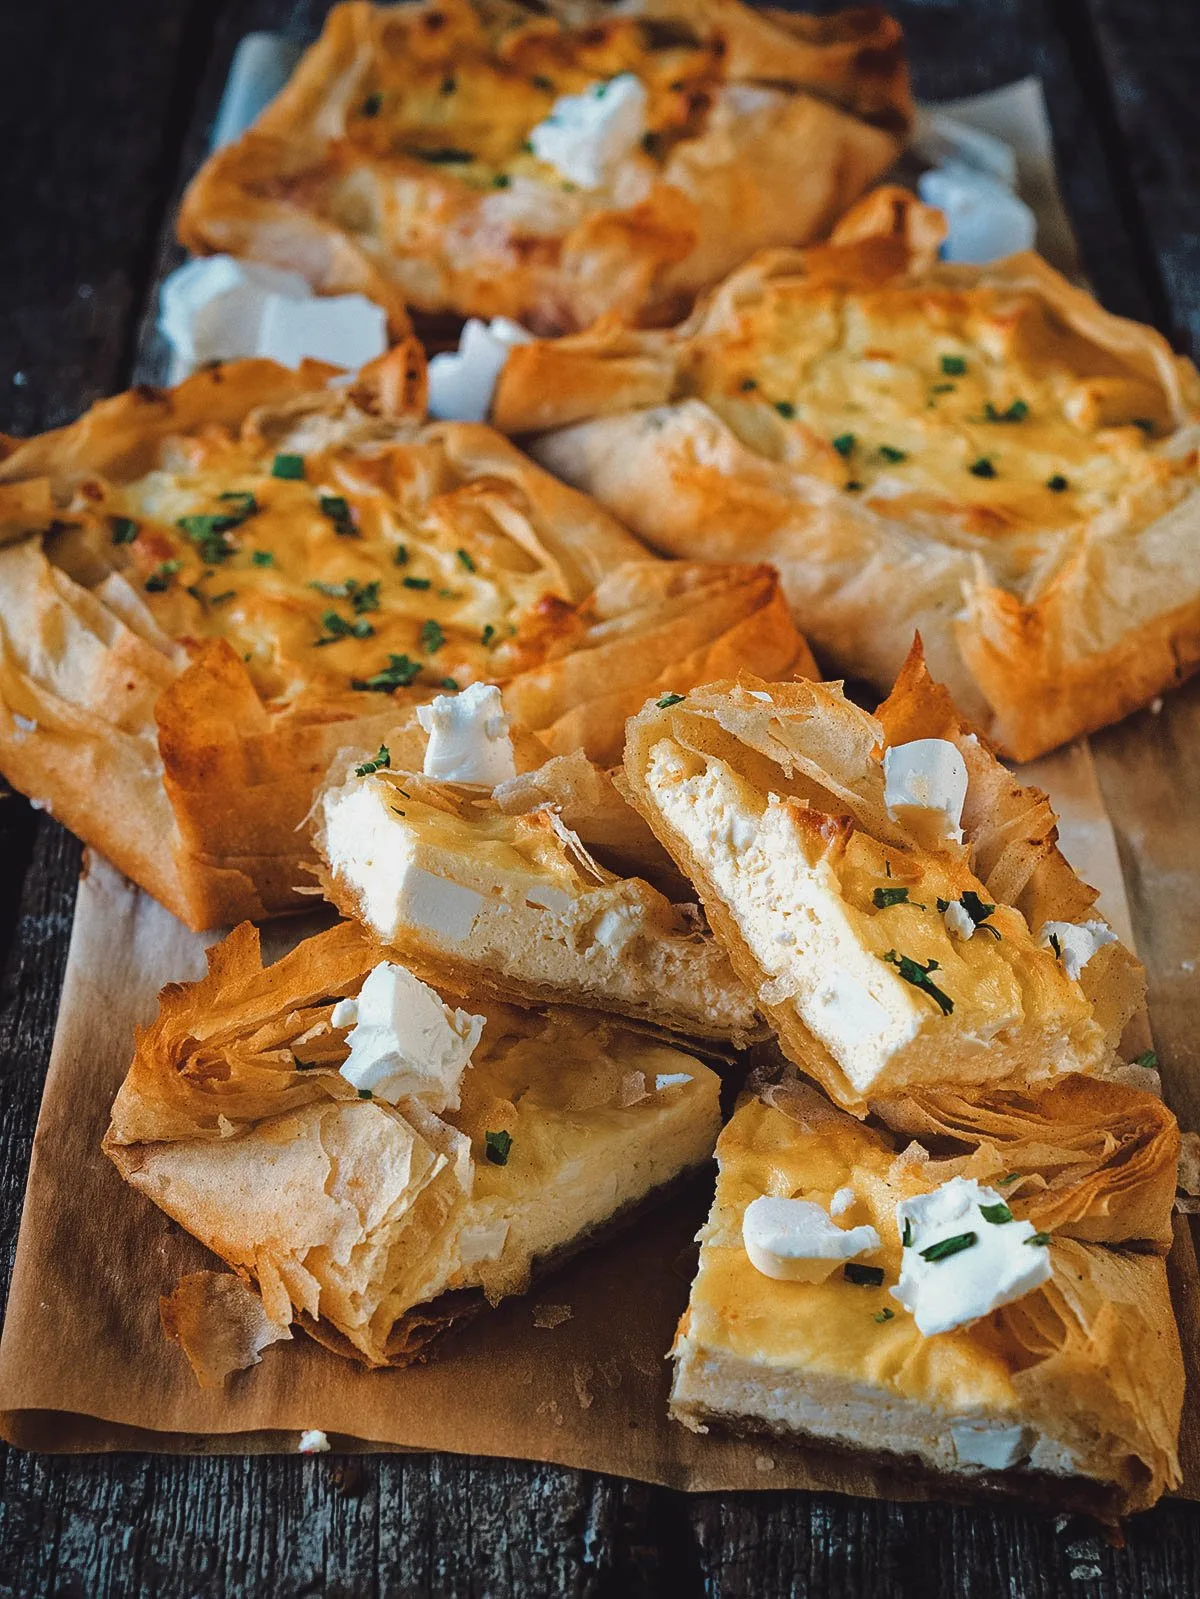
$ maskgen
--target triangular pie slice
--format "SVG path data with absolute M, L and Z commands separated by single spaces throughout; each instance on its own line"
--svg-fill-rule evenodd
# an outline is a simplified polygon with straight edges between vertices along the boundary
M 959 721 L 946 694 L 929 680 L 917 646 L 892 696 L 874 718 L 848 700 L 837 683 L 768 684 L 748 676 L 652 702 L 628 724 L 625 775 L 633 802 L 695 887 L 709 921 L 793 1061 L 845 1108 L 864 1115 L 871 1101 L 937 1085 L 1017 1087 L 1108 1067 L 1143 994 L 1141 967 L 1094 911 L 1095 892 L 1079 881 L 1057 850 L 1054 818 L 1044 795 L 1017 782 Z
M 565 1003 L 599 1008 L 695 1038 L 741 1043 L 764 1031 L 753 999 L 708 928 L 688 886 L 675 879 L 673 899 L 640 874 L 642 867 L 669 881 L 669 859 L 605 774 L 577 752 L 492 788 L 476 784 L 436 781 L 418 774 L 361 763 L 332 778 L 318 801 L 315 838 L 326 896 L 422 976 L 470 995 L 517 996 L 529 1003 Z
M 719 1177 L 689 1303 L 675 1339 L 671 1415 L 698 1431 L 714 1424 L 909 1458 L 936 1472 L 1113 1516 L 1149 1505 L 1179 1481 L 1177 1444 L 1185 1375 L 1161 1251 L 1168 1242 L 1179 1135 L 1174 1119 L 1157 1098 L 1138 1090 L 1077 1077 L 1031 1098 L 988 1091 L 960 1113 L 918 1116 L 927 1147 L 841 1113 L 791 1073 L 744 1096 L 718 1143 Z M 1111 1124 L 1112 1137 L 1087 1130 Z
M 304 942 L 264 970 L 256 930 L 246 923 L 213 950 L 205 979 L 164 988 L 158 1017 L 138 1035 L 135 1058 L 115 1102 L 104 1149 L 127 1180 L 220 1256 L 260 1295 L 265 1321 L 254 1333 L 257 1348 L 298 1322 L 321 1342 L 370 1366 L 407 1364 L 446 1327 L 528 1287 L 532 1277 L 581 1248 L 709 1160 L 719 1124 L 718 1078 L 694 1057 L 597 1014 L 558 1007 L 535 1012 L 487 999 L 467 1014 L 386 960 L 357 927 L 347 922 Z M 214 1349 L 235 1345 L 251 1318 L 244 1295 L 206 1293 L 190 1353 L 197 1368 L 213 1376 Z M 182 1334 L 185 1306 L 176 1298 L 164 1309 L 168 1327 Z

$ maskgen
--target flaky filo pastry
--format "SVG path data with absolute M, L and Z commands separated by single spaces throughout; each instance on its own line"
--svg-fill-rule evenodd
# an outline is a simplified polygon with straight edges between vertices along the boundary
M 1111 315 L 1030 251 L 979 266 L 938 261 L 943 218 L 900 189 L 879 189 L 854 208 L 825 243 L 801 252 L 765 252 L 739 268 L 675 331 L 636 331 L 611 319 L 577 336 L 514 349 L 499 379 L 492 416 L 504 431 L 543 434 L 531 448 L 559 476 L 594 495 L 654 547 L 677 556 L 771 560 L 795 613 L 827 670 L 889 689 L 919 629 L 934 671 L 967 715 L 1007 754 L 1022 761 L 1125 715 L 1193 672 L 1200 661 L 1200 480 L 1200 379 L 1155 330 Z
M 1178 1438 L 1185 1375 L 1161 1253 L 1167 1244 L 1179 1138 L 1173 1117 L 1153 1095 L 1078 1077 L 1030 1097 L 981 1092 L 973 1105 L 910 1117 L 910 1128 L 939 1148 L 947 1126 L 958 1155 L 933 1157 L 904 1133 L 856 1122 L 802 1083 L 785 1078 L 745 1097 L 718 1142 L 719 1179 L 691 1297 L 676 1338 L 672 1415 L 695 1429 L 715 1424 L 905 1456 L 974 1485 L 1027 1495 L 1111 1517 L 1147 1507 L 1179 1481 Z M 960 1178 L 978 1181 L 991 1205 L 971 1225 L 1033 1235 L 1013 1246 L 1049 1262 L 1044 1280 L 984 1315 L 932 1334 L 924 1334 L 894 1289 L 920 1236 L 904 1239 L 896 1207 Z M 822 1281 L 775 1280 L 751 1264 L 743 1232 L 747 1207 L 761 1196 L 810 1201 L 847 1229 L 874 1228 L 875 1242 Z M 1094 1130 L 1082 1159 L 1080 1130 L 1109 1118 L 1115 1127 L 1106 1148 Z M 929 1273 L 954 1269 L 948 1253 Z M 1012 1154 L 1015 1170 L 996 1170 Z
M 196 252 L 223 251 L 299 271 L 322 293 L 363 292 L 386 308 L 394 327 L 404 327 L 407 309 L 514 318 L 547 335 L 584 326 L 607 309 L 637 317 L 670 317 L 757 247 L 818 238 L 899 152 L 913 114 L 899 25 L 878 9 L 861 7 L 822 18 L 760 11 L 734 0 L 622 0 L 617 4 L 522 5 L 499 0 L 423 0 L 408 5 L 337 4 L 285 88 L 244 135 L 210 155 L 185 194 L 178 219 L 179 238 Z M 567 95 L 603 96 L 617 78 L 645 99 L 639 134 L 585 181 L 537 154 L 531 136 Z
M 1096 893 L 1077 878 L 1057 848 L 1054 817 L 1044 793 L 1019 783 L 960 720 L 948 696 L 929 677 L 917 643 L 890 699 L 872 716 L 845 699 L 840 685 L 805 682 L 774 686 L 748 676 L 692 691 L 674 703 L 652 702 L 628 724 L 625 775 L 630 798 L 695 887 L 710 924 L 792 1060 L 845 1108 L 863 1116 L 872 1101 L 925 1087 L 1026 1086 L 1074 1072 L 1100 1072 L 1113 1064 L 1123 1031 L 1145 994 L 1141 966 L 1093 910 Z M 961 761 L 965 783 L 960 842 L 934 845 L 907 813 L 889 805 L 884 756 L 925 740 Z M 1078 970 L 1055 930 L 1066 928 L 1095 946 Z
M 657 561 L 604 511 L 544 473 L 491 429 L 471 424 L 423 425 L 424 367 L 419 347 L 406 342 L 344 384 L 311 362 L 297 372 L 256 360 L 206 370 L 170 391 L 139 389 L 100 403 L 71 426 L 27 441 L 0 440 L 0 771 L 194 928 L 297 908 L 308 852 L 300 825 L 331 760 L 346 746 L 374 748 L 401 713 L 449 684 L 502 683 L 513 714 L 555 754 L 581 747 L 599 761 L 619 760 L 625 719 L 652 690 L 727 673 L 744 657 L 771 674 L 813 669 L 769 569 Z
M 491 789 L 475 784 L 436 781 L 400 767 L 390 742 L 391 765 L 373 771 L 354 765 L 332 772 L 317 801 L 314 835 L 324 895 L 427 981 L 470 995 L 518 996 L 526 1002 L 583 1005 L 618 1013 L 675 1033 L 740 1045 L 764 1031 L 750 995 L 735 974 L 723 947 L 711 935 L 687 885 L 677 885 L 671 898 L 636 871 L 611 870 L 605 863 L 657 852 L 668 871 L 671 863 L 636 812 L 621 799 L 607 774 L 576 751 Z
M 247 1296 L 200 1275 L 164 1306 L 164 1322 L 184 1343 L 198 1371 L 213 1380 L 297 1323 L 326 1345 L 369 1366 L 407 1364 L 447 1327 L 528 1286 L 532 1275 L 564 1258 L 708 1160 L 719 1124 L 718 1079 L 695 1058 L 596 1014 L 562 1008 L 527 1010 L 488 999 L 452 1016 L 455 1027 L 476 1041 L 447 1106 L 413 1093 L 390 1100 L 356 1087 L 338 1069 L 347 1060 L 346 1023 L 333 1023 L 334 1005 L 357 995 L 383 956 L 355 925 L 347 923 L 304 941 L 276 964 L 262 968 L 257 930 L 245 923 L 209 952 L 209 973 L 197 983 L 167 985 L 155 1021 L 138 1033 L 133 1062 L 114 1104 L 104 1148 L 125 1179 L 226 1261 L 261 1300 L 261 1316 Z

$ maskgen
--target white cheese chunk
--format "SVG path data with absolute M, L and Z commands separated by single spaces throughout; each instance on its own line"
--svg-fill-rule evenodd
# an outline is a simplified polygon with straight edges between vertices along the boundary
M 887 748 L 884 753 L 885 801 L 889 816 L 912 831 L 918 839 L 933 845 L 962 842 L 961 817 L 967 791 L 968 775 L 962 755 L 953 743 L 938 739 L 922 739 Z
M 597 189 L 611 179 L 614 168 L 634 150 L 646 132 L 647 91 L 640 79 L 631 73 L 623 73 L 607 81 L 592 84 L 581 93 L 559 97 L 547 118 L 532 129 L 530 139 L 534 155 L 556 167 L 564 178 L 584 189 Z
M 400 966 L 384 961 L 369 973 L 356 1000 L 343 1000 L 333 1009 L 334 1026 L 354 1024 L 348 1038 L 350 1054 L 339 1070 L 351 1084 L 393 1104 L 404 1098 L 414 1098 L 435 1114 L 458 1107 L 460 1078 L 482 1033 L 486 1019 L 460 1010 L 451 1011 L 434 990 Z
M 1036 1430 L 1020 1425 L 1001 1425 L 975 1422 L 957 1421 L 950 1424 L 950 1433 L 958 1464 L 990 1470 L 1006 1470 L 1028 1459 L 1037 1441 Z
M 964 940 L 969 940 L 975 932 L 976 924 L 959 900 L 954 900 L 949 902 L 943 914 L 944 924 L 950 934 Z
M 833 1195 L 830 1202 L 830 1213 L 834 1218 L 841 1216 L 856 1203 L 856 1195 L 854 1189 L 848 1186 L 838 1189 Z
M 917 188 L 922 201 L 941 210 L 946 220 L 947 234 L 943 250 L 944 259 L 957 262 L 986 263 L 1033 247 L 1036 235 L 1036 217 L 1028 205 L 995 177 L 957 160 L 919 176 Z
M 493 788 L 517 775 L 508 718 L 504 712 L 500 691 L 494 684 L 475 683 L 457 694 L 439 696 L 416 712 L 421 726 L 429 735 L 423 763 L 423 774 L 437 780 L 478 784 Z
M 298 1452 L 302 1454 L 311 1454 L 328 1452 L 331 1448 L 327 1435 L 319 1429 L 308 1429 L 301 1432 L 298 1448 Z
M 661 1092 L 669 1088 L 693 1081 L 692 1074 L 680 1072 L 678 1073 L 656 1073 L 655 1084 L 656 1092 Z
M 382 308 L 361 295 L 315 297 L 307 281 L 297 273 L 219 255 L 192 260 L 168 276 L 161 290 L 159 327 L 173 351 L 172 377 L 177 381 L 207 362 L 262 356 L 296 368 L 304 358 L 319 359 L 352 371 L 388 349 L 386 316 Z
M 1046 922 L 1039 931 L 1037 941 L 1041 947 L 1053 949 L 1056 942 L 1058 955 L 1068 978 L 1078 981 L 1083 969 L 1100 948 L 1117 941 L 1115 932 L 1105 923 L 1097 919 L 1081 924 L 1057 921 Z
M 476 318 L 469 318 L 462 329 L 457 351 L 434 354 L 428 365 L 428 409 L 431 416 L 440 419 L 482 422 L 488 419 L 497 381 L 513 346 L 533 341 L 533 335 L 519 324 L 507 318 L 495 317 L 487 324 Z
M 968 1324 L 1021 1297 L 1047 1281 L 1052 1271 L 1048 1247 L 1030 1241 L 1038 1236 L 1029 1220 L 988 1221 L 980 1207 L 1006 1206 L 1002 1194 L 971 1179 L 955 1177 L 931 1191 L 900 1202 L 896 1208 L 897 1225 L 904 1245 L 900 1278 L 890 1294 L 912 1313 L 922 1335 L 931 1336 Z M 968 1236 L 973 1241 L 932 1260 L 922 1252 Z
M 760 1196 L 750 1203 L 743 1214 L 742 1236 L 746 1254 L 757 1271 L 773 1279 L 815 1283 L 824 1281 L 845 1261 L 880 1248 L 880 1237 L 871 1225 L 847 1229 L 838 1228 L 820 1205 L 806 1200 Z

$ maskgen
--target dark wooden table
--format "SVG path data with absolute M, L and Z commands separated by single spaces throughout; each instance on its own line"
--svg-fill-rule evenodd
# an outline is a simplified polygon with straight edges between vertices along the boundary
M 1089 1527 L 1026 1510 L 902 1505 L 791 1493 L 691 1497 L 582 1472 L 448 1456 L 333 1458 L 34 1457 L 6 1449 L 0 1455 L 0 1594 L 103 1596 L 524 1594 L 646 1593 L 1037 1598 L 1200 1595 L 1200 1508 L 1169 1502 L 1131 1524 L 1124 1548 L 1108 1547 Z M 315 0 L 0 0 L 0 430 L 21 434 L 65 422 L 94 399 L 153 373 L 156 355 L 148 311 L 157 277 L 177 259 L 170 224 L 180 185 L 199 160 L 236 41 L 255 27 L 311 38 L 326 6 Z M 1200 27 L 1195 0 L 915 0 L 895 5 L 908 31 L 918 94 L 929 100 L 980 91 L 1036 71 L 1047 87 L 1065 194 L 1090 275 L 1109 308 L 1157 323 L 1183 349 L 1200 354 Z M 0 801 L 0 1245 L 7 1282 L 71 924 L 80 849 L 55 823 L 14 797 Z M 1169 731 L 1121 731 L 1126 759 Z M 1137 903 L 1138 939 L 1154 940 L 1145 905 Z

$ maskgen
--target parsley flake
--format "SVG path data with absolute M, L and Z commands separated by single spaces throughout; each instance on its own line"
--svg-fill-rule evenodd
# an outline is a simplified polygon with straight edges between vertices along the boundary
M 874 1314 L 873 1319 L 876 1323 L 882 1324 L 887 1322 L 894 1318 L 895 1312 L 886 1306 Z
M 358 1088 L 358 1098 L 361 1100 L 369 1100 L 373 1098 L 373 1093 L 371 1089 L 367 1088 Z
M 486 1131 L 485 1136 L 485 1151 L 487 1160 L 491 1163 L 502 1167 L 507 1164 L 513 1141 L 511 1135 L 505 1130 L 498 1131 Z
M 290 480 L 302 480 L 305 475 L 305 465 L 303 456 L 295 454 L 282 453 L 276 455 L 272 464 L 271 475 L 277 479 Z
M 390 752 L 387 746 L 381 743 L 376 756 L 355 767 L 355 775 L 361 778 L 372 774 L 390 765 Z
M 891 887 L 879 886 L 873 892 L 873 902 L 876 908 L 883 909 L 899 904 L 911 903 L 924 910 L 925 906 L 909 901 L 909 888 L 900 886 Z
M 457 558 L 464 568 L 469 572 L 475 572 L 477 569 L 475 561 L 467 550 L 460 547 L 456 552 Z
M 911 1218 L 906 1216 L 905 1219 L 901 1239 L 902 1247 L 906 1248 L 911 1246 L 913 1237 Z
M 235 552 L 228 538 L 229 531 L 237 527 L 244 518 L 240 514 L 209 513 L 188 515 L 177 519 L 176 525 L 197 548 L 200 557 L 207 565 L 217 565 Z
M 997 477 L 996 470 L 991 460 L 986 457 L 981 457 L 971 464 L 968 469 L 971 474 L 979 478 L 990 479 Z
M 410 589 L 423 591 L 428 590 L 431 586 L 431 580 L 427 578 L 422 578 L 410 576 L 406 576 L 402 581 L 403 586 Z
M 351 679 L 351 687 L 357 691 L 392 693 L 397 688 L 410 686 L 423 668 L 423 663 L 413 661 L 405 654 L 390 654 L 388 666 L 366 679 Z
M 1055 493 L 1061 493 L 1066 491 L 1069 487 L 1069 482 L 1067 478 L 1061 474 L 1053 474 L 1046 482 L 1046 488 Z
M 113 545 L 121 545 L 133 542 L 138 533 L 138 524 L 134 519 L 123 516 L 109 516 L 109 522 Z
M 1008 1186 L 1022 1179 L 1023 1174 L 1019 1172 L 1012 1172 L 1006 1174 L 997 1180 L 997 1186 Z
M 395 565 L 400 566 L 407 565 L 409 558 L 407 547 L 403 544 L 399 544 L 396 548 L 393 557 L 393 561 Z
M 875 1287 L 882 1286 L 884 1279 L 884 1268 L 858 1264 L 854 1262 L 847 1262 L 843 1268 L 843 1276 L 845 1280 L 854 1285 Z
M 348 621 L 332 610 L 322 613 L 321 622 L 325 630 L 324 634 L 315 641 L 317 646 L 326 645 L 348 637 L 363 639 L 373 636 L 375 629 L 366 619 Z
M 427 619 L 422 627 L 420 637 L 421 646 L 426 653 L 434 654 L 445 644 L 445 635 L 439 623 L 434 619 Z
M 785 401 L 774 402 L 774 407 L 783 419 L 793 419 L 795 416 L 795 407 L 791 402 Z
M 1000 410 L 990 402 L 985 403 L 984 411 L 986 421 L 996 423 L 1016 423 L 1026 419 L 1030 409 L 1025 401 L 1018 398 L 1012 402 L 1006 409 Z
M 145 580 L 144 587 L 146 591 L 154 593 L 166 592 L 172 579 L 181 568 L 183 564 L 182 560 L 175 559 L 163 561 Z
M 1007 1204 L 1000 1202 L 995 1204 L 981 1205 L 979 1209 L 985 1220 L 996 1225 L 1004 1224 L 1013 1221 L 1013 1215 Z
M 1135 1059 L 1134 1064 L 1146 1068 L 1157 1068 L 1158 1064 L 1158 1057 L 1156 1051 L 1152 1049 L 1146 1051 Z
M 938 969 L 939 963 L 933 958 L 924 967 L 916 959 L 897 953 L 894 949 L 888 951 L 881 959 L 896 966 L 902 979 L 926 993 L 937 1003 L 944 1015 L 949 1015 L 954 1009 L 953 1000 L 930 980 L 929 974 Z
M 919 1252 L 921 1258 L 932 1263 L 946 1259 L 975 1245 L 978 1241 L 978 1235 L 973 1230 L 937 1241 Z
M 1025 1244 L 1038 1247 L 1045 1247 L 1049 1245 L 1050 1241 L 1050 1234 L 1045 1232 L 1038 1232 L 1024 1240 Z
M 963 357 L 952 355 L 942 355 L 940 362 L 940 368 L 943 374 L 950 376 L 960 376 L 965 374 L 967 370 L 967 363 Z
M 854 450 L 857 442 L 855 433 L 846 433 L 833 438 L 831 442 L 835 451 L 844 458 L 848 458 Z
M 275 563 L 275 559 L 274 555 L 271 551 L 263 550 L 255 550 L 251 556 L 252 564 L 258 567 L 272 567 Z
M 758 388 L 758 384 L 756 379 L 752 377 L 744 377 L 741 381 L 739 385 L 741 392 L 752 392 Z
M 455 678 L 447 676 L 441 679 L 439 686 L 448 691 L 456 693 L 460 691 L 460 684 Z
M 333 523 L 335 532 L 338 536 L 349 537 L 359 537 L 359 532 L 354 522 L 349 505 L 344 496 L 321 494 L 319 498 L 320 511 Z
M 907 459 L 907 452 L 903 450 L 887 445 L 881 445 L 879 448 L 879 454 L 886 460 L 892 463 L 896 463 L 901 462 Z
M 667 693 L 656 701 L 657 708 L 662 709 L 666 709 L 683 701 L 686 696 L 673 693 Z

